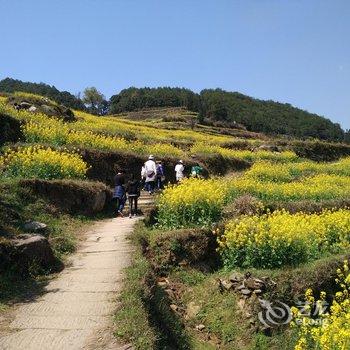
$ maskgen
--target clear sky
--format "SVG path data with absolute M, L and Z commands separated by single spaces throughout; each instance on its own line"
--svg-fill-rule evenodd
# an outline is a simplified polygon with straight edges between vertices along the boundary
M 339 123 L 345 128 L 350 128 L 350 0 L 130 0 L 0 0 L 0 79 L 8 76 L 26 81 L 43 82 L 54 85 L 59 89 L 76 93 L 88 86 L 95 86 L 108 97 L 129 86 L 179 86 L 198 91 L 204 88 L 221 88 L 232 91 L 237 91 L 259 98 L 287 102 L 299 107 L 325 116 Z

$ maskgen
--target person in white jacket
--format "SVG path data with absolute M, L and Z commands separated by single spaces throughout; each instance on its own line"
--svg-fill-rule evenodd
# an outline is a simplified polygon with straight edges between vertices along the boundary
M 152 155 L 150 155 L 148 159 L 145 163 L 144 165 L 146 178 L 145 181 L 146 190 L 150 193 L 148 194 L 153 194 L 154 192 L 156 176 L 157 175 L 156 164 L 154 160 L 154 156 Z
M 176 181 L 179 182 L 184 178 L 184 172 L 185 168 L 183 164 L 183 162 L 181 159 L 176 165 L 175 167 Z

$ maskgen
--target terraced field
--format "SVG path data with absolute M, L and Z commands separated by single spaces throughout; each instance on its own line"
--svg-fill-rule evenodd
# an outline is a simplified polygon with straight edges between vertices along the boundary
M 17 110 L 8 103 L 7 97 L 0 97 L 0 116 L 6 125 L 17 125 L 15 141 L 12 132 L 2 146 L 0 156 L 1 195 L 0 256 L 6 258 L 6 247 L 25 234 L 24 223 L 45 218 L 49 226 L 45 236 L 56 258 L 64 261 L 80 244 L 75 228 L 112 215 L 111 184 L 116 170 L 122 168 L 138 177 L 142 163 L 151 154 L 165 163 L 167 187 L 154 197 L 142 196 L 145 221 L 138 224 L 132 237 L 134 248 L 118 255 L 118 259 L 128 261 L 133 253 L 133 263 L 127 268 L 125 283 L 107 291 L 119 296 L 120 307 L 114 314 L 114 323 L 108 335 L 117 343 L 124 342 L 138 349 L 344 349 L 350 347 L 349 300 L 350 286 L 348 265 L 350 241 L 350 146 L 343 144 L 327 143 L 316 140 L 290 140 L 280 136 L 272 137 L 238 128 L 228 129 L 199 124 L 196 115 L 180 108 L 147 110 L 121 115 L 99 117 L 76 110 L 70 121 L 29 110 Z M 0 298 L 0 306 L 7 310 L 13 302 L 25 300 L 24 295 L 13 292 L 14 277 L 7 274 L 17 263 L 10 259 L 0 275 L 6 287 Z M 278 302 L 286 304 L 288 322 L 262 324 L 260 315 L 266 313 L 266 306 Z M 23 348 L 28 348 L 25 335 L 33 329 L 30 340 L 41 327 L 25 325 L 20 313 L 12 325 Z M 300 301 L 308 304 L 311 311 L 324 302 L 328 305 L 322 314 L 302 315 L 295 308 Z M 37 284 L 38 277 L 53 271 L 31 264 L 25 272 L 31 283 Z M 174 165 L 180 159 L 184 160 L 187 178 L 174 185 Z M 128 219 L 116 219 L 103 235 L 106 239 L 125 224 L 131 230 Z M 17 93 L 16 98 L 56 105 L 43 97 Z M 203 177 L 191 178 L 191 166 L 199 163 L 203 168 Z M 28 313 L 38 320 L 36 305 L 24 305 L 22 314 Z M 0 344 L 10 349 L 16 337 L 15 333 L 0 340 Z M 68 337 L 73 349 L 82 347 L 74 334 Z M 72 266 L 62 275 L 72 273 L 69 278 L 81 277 Z M 59 318 L 45 314 L 55 325 L 55 333 L 59 328 Z M 101 300 L 92 298 L 87 307 L 93 309 Z M 46 339 L 55 338 L 60 345 L 61 333 L 55 337 L 50 330 Z M 76 209 L 82 206 L 91 206 L 83 214 Z M 327 320 L 314 325 L 310 319 Z M 100 315 L 98 311 L 92 318 L 98 323 Z M 111 245 L 119 252 L 117 240 Z M 90 278 L 98 278 L 99 272 L 95 271 Z M 111 253 L 101 249 L 101 257 Z M 39 304 L 47 302 L 45 295 Z M 251 286 L 254 281 L 261 289 Z M 51 285 L 59 284 L 60 278 Z M 74 326 L 71 330 L 82 330 Z

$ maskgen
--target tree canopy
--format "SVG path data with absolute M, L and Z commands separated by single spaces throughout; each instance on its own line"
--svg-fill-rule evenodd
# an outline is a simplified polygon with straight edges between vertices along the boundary
M 118 113 L 137 110 L 145 108 L 160 107 L 184 107 L 192 111 L 199 111 L 200 103 L 200 96 L 188 89 L 182 88 L 159 87 L 157 88 L 140 88 L 130 87 L 130 88 L 122 90 L 119 94 L 112 96 L 110 100 L 111 105 L 110 110 L 111 113 Z
M 250 131 L 263 132 L 269 134 L 282 134 L 302 138 L 312 137 L 327 140 L 340 141 L 344 139 L 344 132 L 340 126 L 323 117 L 294 107 L 289 104 L 284 104 L 272 101 L 265 101 L 257 99 L 235 92 L 230 92 L 220 89 L 205 89 L 198 94 L 188 89 L 164 87 L 152 88 L 138 88 L 132 87 L 124 90 L 110 98 L 110 113 L 120 113 L 154 107 L 185 107 L 191 111 L 198 112 L 201 120 L 226 122 L 231 123 L 235 122 L 243 125 Z
M 40 83 L 24 82 L 23 81 L 9 78 L 7 78 L 0 81 L 0 91 L 2 92 L 13 93 L 19 91 L 26 92 L 48 97 L 58 103 L 70 108 L 84 110 L 85 108 L 84 104 L 81 100 L 70 93 L 66 91 L 60 91 L 55 87 L 44 83 Z
M 94 87 L 85 89 L 82 100 L 66 91 L 60 91 L 53 86 L 42 83 L 35 83 L 25 82 L 9 78 L 0 81 L 0 92 L 12 93 L 16 91 L 23 91 L 46 96 L 53 100 L 70 108 L 90 111 L 92 113 L 102 115 L 109 113 L 113 114 L 157 107 L 183 107 L 198 114 L 201 122 L 219 122 L 223 125 L 237 124 L 245 126 L 249 131 L 262 132 L 269 134 L 281 134 L 301 138 L 318 138 L 322 140 L 341 141 L 349 139 L 349 132 L 345 133 L 339 125 L 321 116 L 294 107 L 287 103 L 281 103 L 270 100 L 266 101 L 253 98 L 237 92 L 230 92 L 220 89 L 204 89 L 199 94 L 185 88 L 158 87 L 154 88 L 140 88 L 132 87 L 125 89 L 114 95 L 107 101 L 101 93 Z
M 108 101 L 106 101 L 104 95 L 100 92 L 98 91 L 96 87 L 89 87 L 84 90 L 83 95 L 82 101 L 88 106 L 90 111 L 93 113 L 101 115 L 106 114 L 108 110 Z

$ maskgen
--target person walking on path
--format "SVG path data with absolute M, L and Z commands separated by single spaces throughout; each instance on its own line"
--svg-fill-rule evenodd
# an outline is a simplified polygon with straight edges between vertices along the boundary
M 182 160 L 179 160 L 175 167 L 176 181 L 179 182 L 184 178 L 184 172 L 185 168 Z
M 162 190 L 164 186 L 163 184 L 165 180 L 165 176 L 164 169 L 162 162 L 163 161 L 157 161 L 157 168 L 156 166 L 157 174 L 157 179 L 156 183 L 157 187 L 158 190 Z
M 148 160 L 145 163 L 144 168 L 145 166 L 146 179 L 145 181 L 146 185 L 146 189 L 149 193 L 151 196 L 154 192 L 156 177 L 157 173 L 156 164 L 154 160 L 154 156 L 152 155 L 150 155 Z
M 144 164 L 141 169 L 141 188 L 144 190 L 146 190 L 145 184 L 146 176 L 146 172 Z
M 195 178 L 200 178 L 202 177 L 203 169 L 199 164 L 200 163 L 196 163 L 196 165 L 192 166 L 191 171 L 191 176 Z
M 114 188 L 113 197 L 112 197 L 115 201 L 116 202 L 117 216 L 123 217 L 123 210 L 125 205 L 126 199 L 126 194 L 124 186 L 125 182 L 125 179 L 123 171 L 119 171 L 115 177 L 114 180 L 115 187 Z
M 129 206 L 129 218 L 132 218 L 132 214 L 135 218 L 137 216 L 138 204 L 138 199 L 140 195 L 140 182 L 136 179 L 135 178 L 133 174 L 132 174 L 130 179 L 127 184 L 126 189 L 126 193 L 128 194 Z

